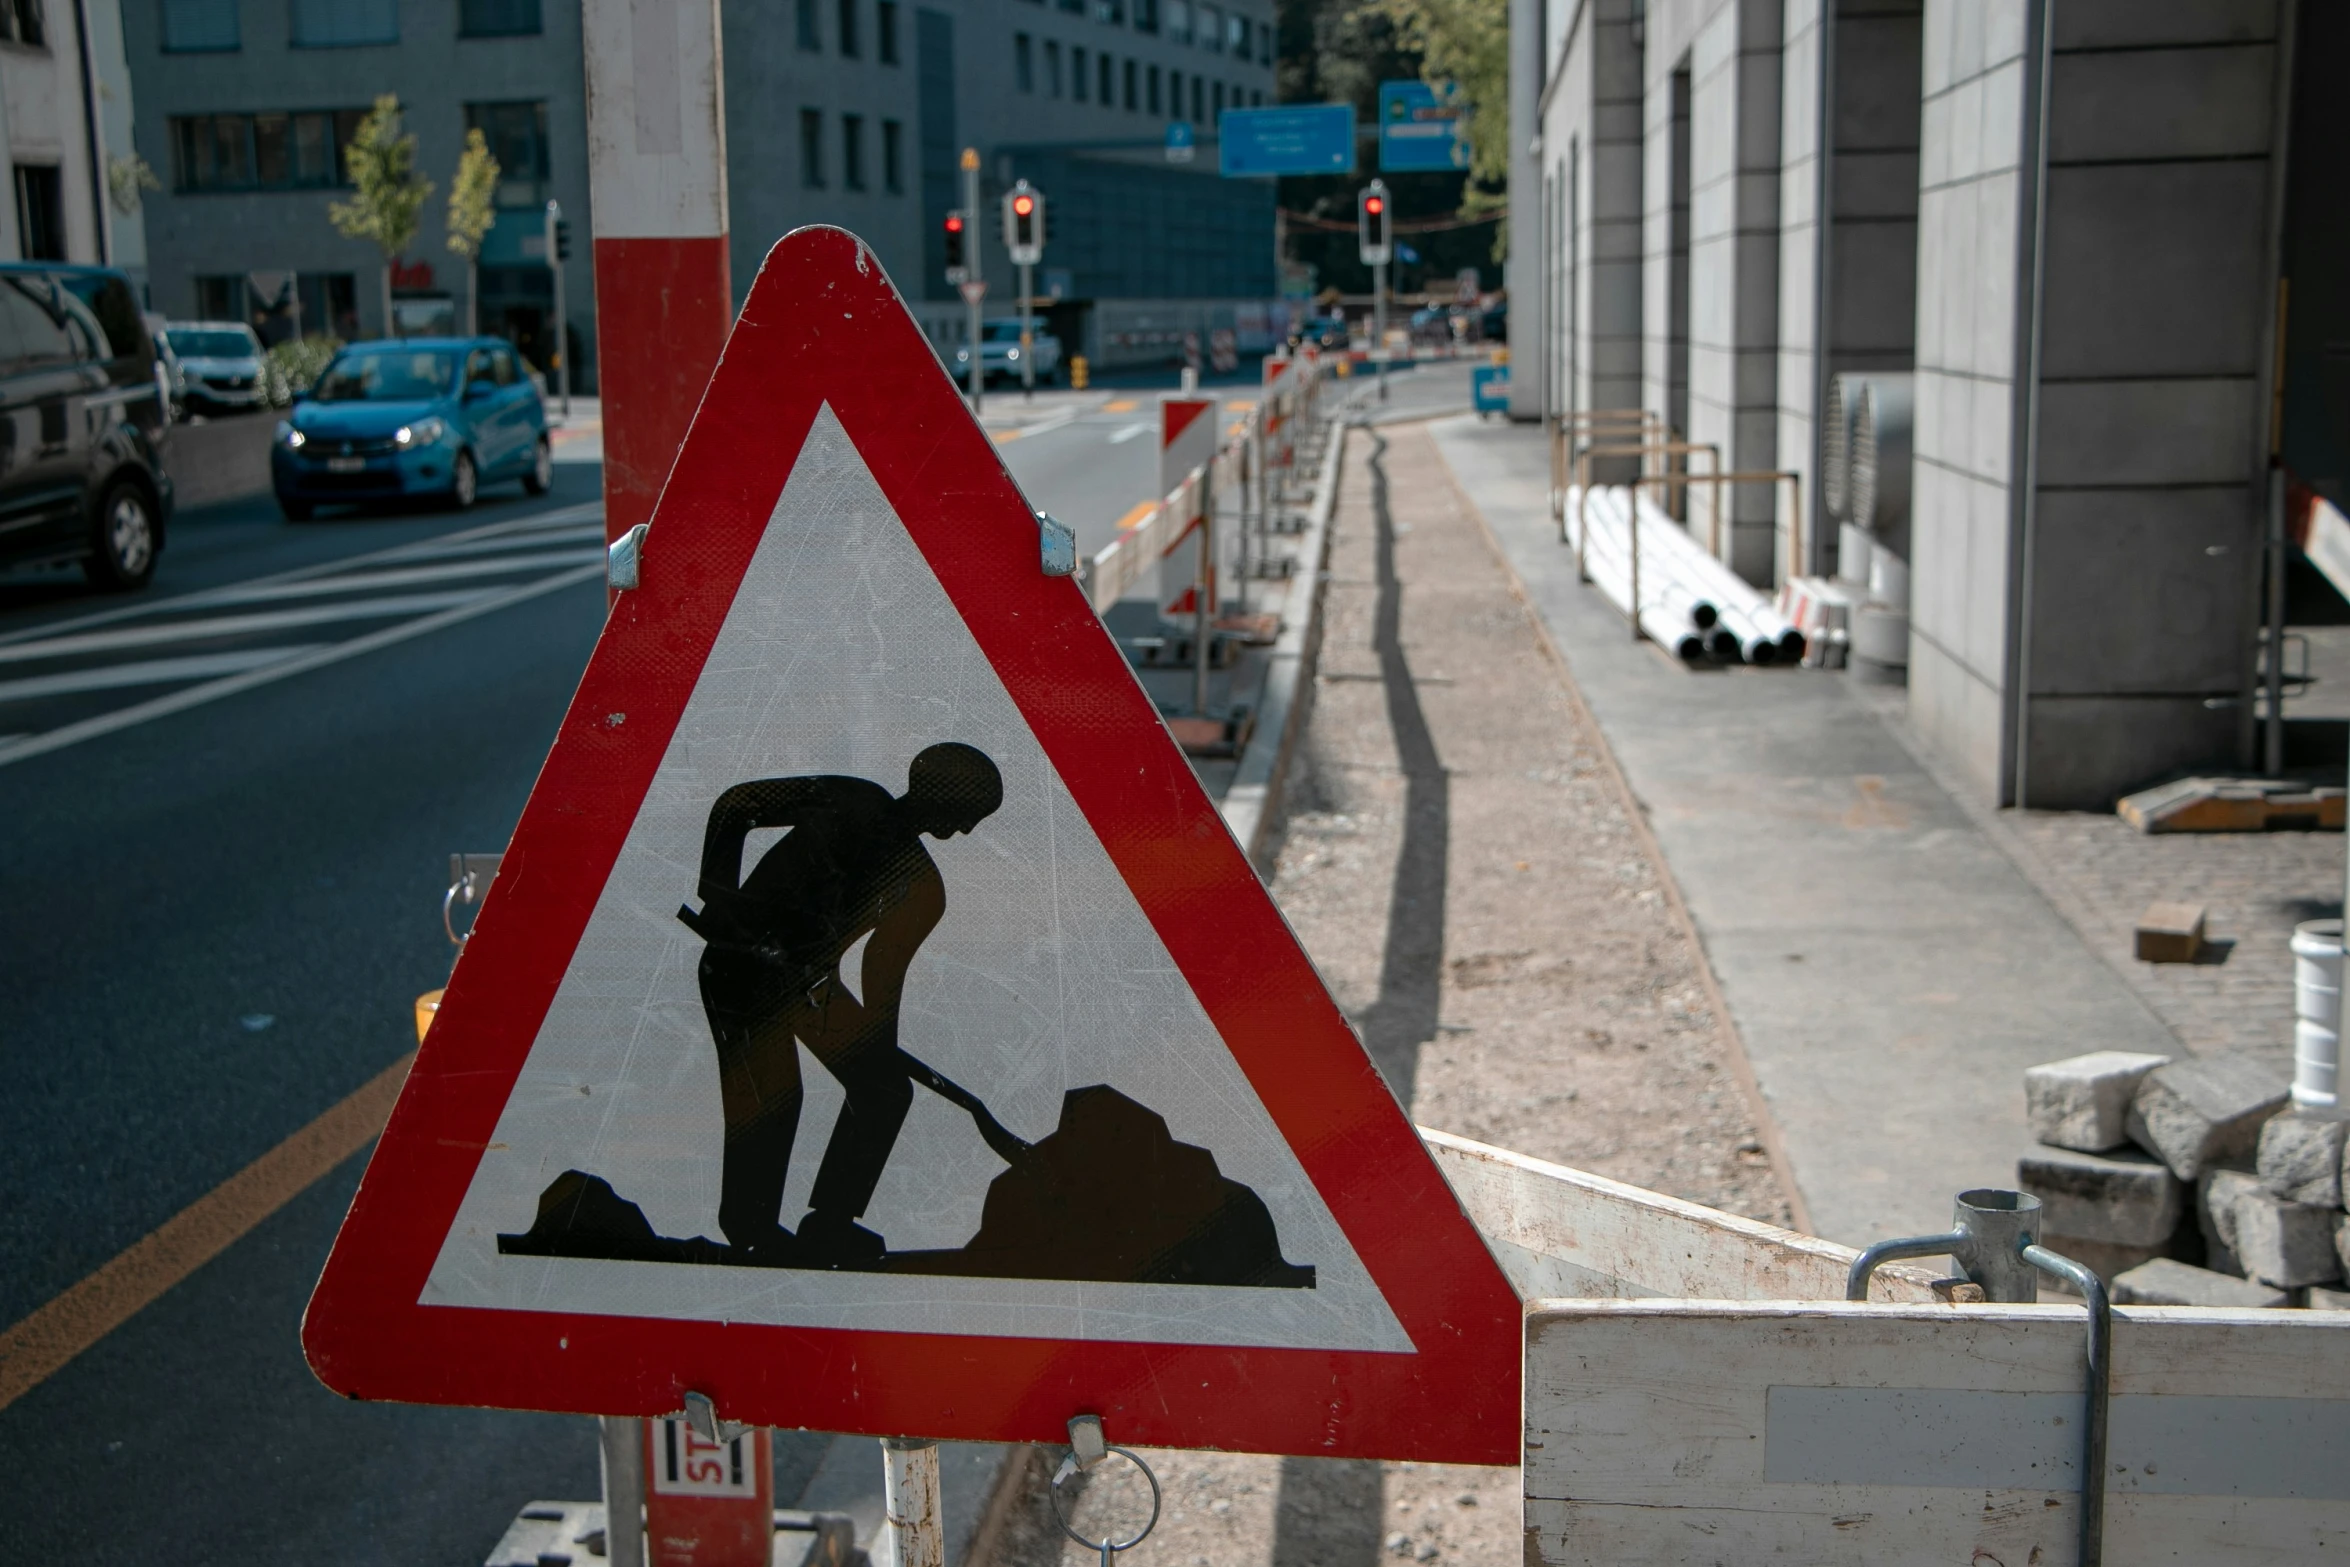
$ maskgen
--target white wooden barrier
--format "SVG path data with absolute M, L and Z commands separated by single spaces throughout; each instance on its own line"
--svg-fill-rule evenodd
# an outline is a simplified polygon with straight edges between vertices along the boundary
M 1529 1564 L 1796 1562 L 1874 1567 L 1933 1564 L 2067 1567 L 2076 1561 L 2084 1318 L 2078 1306 L 1659 1301 L 1538 1303 L 1527 1316 L 1525 1517 Z M 2193 1563 L 2210 1567 L 2350 1558 L 2350 1313 L 2116 1307 L 2104 1560 L 2110 1564 Z

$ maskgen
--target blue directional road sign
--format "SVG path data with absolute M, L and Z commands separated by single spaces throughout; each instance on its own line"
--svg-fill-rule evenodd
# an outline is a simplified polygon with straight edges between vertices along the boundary
M 1171 163 L 1188 163 L 1194 160 L 1195 152 L 1195 139 L 1192 127 L 1187 121 L 1175 120 L 1166 124 L 1164 148 L 1167 161 Z
M 1379 156 L 1381 172 L 1444 171 L 1467 169 L 1470 161 L 1467 108 L 1441 98 L 1429 84 L 1421 81 L 1382 82 L 1379 100 Z
M 1226 177 L 1351 173 L 1355 170 L 1355 119 L 1352 104 L 1318 104 L 1226 110 L 1219 117 L 1220 173 Z

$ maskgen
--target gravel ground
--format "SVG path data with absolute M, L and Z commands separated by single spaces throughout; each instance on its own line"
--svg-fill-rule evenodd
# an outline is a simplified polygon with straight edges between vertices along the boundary
M 1333 525 L 1325 635 L 1312 712 L 1295 767 L 1273 893 L 1415 1121 L 1780 1224 L 1791 1218 L 1694 936 L 1650 838 L 1596 730 L 1422 426 L 1404 424 L 1350 438 Z M 1513 1567 L 1522 1560 L 1517 1470 L 1152 1451 L 1168 1499 L 1159 1527 L 1134 1556 L 1138 1567 L 1368 1567 L 1384 1558 Z M 1041 1458 L 996 1556 L 1020 1567 L 1098 1559 L 1060 1535 L 1047 1509 Z M 1079 1502 L 1081 1524 L 1133 1519 L 1131 1484 L 1109 1479 Z

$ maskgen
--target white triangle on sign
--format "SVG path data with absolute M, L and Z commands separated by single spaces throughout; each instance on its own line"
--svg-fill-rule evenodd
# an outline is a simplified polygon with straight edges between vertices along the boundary
M 422 1290 L 419 1305 L 847 1329 L 1410 1353 L 1412 1342 L 1263 1105 L 1017 706 L 830 407 L 818 413 Z M 569 1169 L 601 1177 L 663 1236 L 717 1238 L 722 1126 L 716 1056 L 695 973 L 704 943 L 677 916 L 694 897 L 710 805 L 729 786 L 756 779 L 846 774 L 902 793 L 913 754 L 943 740 L 978 746 L 1003 774 L 1004 802 L 969 835 L 925 843 L 945 879 L 947 912 L 908 968 L 898 1041 L 908 1052 L 979 1095 L 1012 1132 L 1031 1142 L 1053 1132 L 1066 1092 L 1103 1083 L 1165 1116 L 1174 1141 L 1209 1151 L 1222 1175 L 1255 1191 L 1272 1215 L 1283 1258 L 1316 1270 L 1309 1288 L 1109 1283 L 792 1268 L 717 1266 L 504 1254 L 497 1237 L 529 1229 L 542 1192 Z M 920 1088 L 864 1222 L 898 1251 L 958 1248 L 977 1230 L 990 1182 L 1005 1170 L 964 1111 Z M 802 1050 L 803 1103 L 782 1223 L 796 1221 L 842 1096 Z

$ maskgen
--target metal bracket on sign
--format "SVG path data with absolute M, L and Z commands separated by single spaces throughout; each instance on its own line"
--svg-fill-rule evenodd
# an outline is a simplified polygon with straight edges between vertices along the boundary
M 462 904 L 470 908 L 482 903 L 502 860 L 502 854 L 471 854 L 453 853 L 450 857 L 450 883 L 443 902 L 444 928 L 452 944 L 462 948 L 471 931 L 461 934 L 454 929 L 453 914 L 456 906 Z
M 1036 516 L 1040 532 L 1041 568 L 1045 576 L 1074 576 L 1078 568 L 1075 533 L 1071 528 L 1045 512 L 1037 511 Z
M 1056 1521 L 1069 1538 L 1097 1553 L 1102 1567 L 1108 1567 L 1115 1555 L 1131 1549 L 1150 1535 L 1159 1519 L 1163 1499 L 1160 1484 L 1151 1468 L 1132 1450 L 1108 1444 L 1101 1417 L 1093 1414 L 1081 1414 L 1071 1418 L 1067 1425 L 1071 1447 L 1053 1476 L 1048 1492 Z M 1061 1485 L 1074 1474 L 1089 1473 L 1102 1465 L 1112 1453 L 1126 1459 L 1138 1469 L 1150 1487 L 1151 1513 L 1138 1532 L 1122 1543 L 1109 1535 L 1095 1541 L 1077 1532 L 1061 1505 Z
M 706 1441 L 719 1445 L 730 1444 L 750 1430 L 746 1423 L 722 1420 L 717 1417 L 714 1402 L 708 1395 L 690 1390 L 684 1396 L 683 1418 L 692 1430 Z
M 649 525 L 639 523 L 609 545 L 607 555 L 607 585 L 614 591 L 634 590 L 640 585 L 642 556 Z

